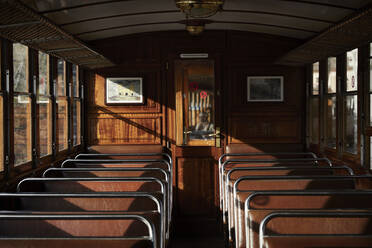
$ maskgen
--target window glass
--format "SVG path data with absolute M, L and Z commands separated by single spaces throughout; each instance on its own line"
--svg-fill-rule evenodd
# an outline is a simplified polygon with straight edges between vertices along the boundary
M 358 126 L 358 110 L 357 108 L 358 104 L 357 99 L 358 101 L 357 95 L 349 95 L 351 96 L 346 96 L 346 107 L 344 121 L 344 149 L 345 151 L 350 153 L 357 154 Z
M 336 93 L 336 87 L 337 83 L 336 76 L 336 57 L 332 57 L 328 58 L 328 79 L 327 92 L 330 93 Z
M 310 142 L 313 144 L 318 144 L 319 142 L 319 98 L 311 98 L 310 101 Z
M 313 77 L 312 84 L 312 94 L 314 95 L 318 95 L 319 93 L 319 62 L 317 62 L 313 64 L 312 79 Z
M 78 70 L 78 66 L 74 65 L 72 67 L 72 71 L 73 87 L 73 96 L 75 97 L 79 97 L 79 82 L 78 78 L 79 80 Z
M 370 73 L 369 71 L 370 77 L 369 81 L 370 83 L 370 92 L 372 92 L 372 59 L 370 59 L 369 65 L 369 69 Z
M 38 94 L 43 95 L 49 95 L 49 59 L 48 55 L 42 52 L 39 52 L 39 77 Z
M 64 96 L 66 95 L 65 80 L 65 63 L 63 60 L 59 59 L 57 61 L 57 76 L 58 74 L 57 83 L 57 95 L 60 96 Z
M 3 136 L 3 97 L 4 96 L 0 95 L 0 113 L 0 172 L 4 171 L 4 165 L 3 160 L 4 152 L 3 154 L 4 149 L 3 142 L 4 137 Z
M 81 143 L 80 138 L 81 134 L 80 134 L 81 116 L 81 111 L 80 113 L 81 107 L 80 100 L 74 100 L 73 107 L 73 146 L 79 145 Z
M 57 123 L 58 147 L 59 152 L 68 148 L 68 114 L 67 109 L 68 111 L 67 104 L 67 98 L 65 97 L 59 97 L 57 101 L 58 107 Z
M 15 161 L 14 162 L 15 166 L 19 165 L 26 162 L 31 161 L 31 101 L 29 97 L 23 95 L 19 95 L 14 97 L 14 157 Z
M 27 83 L 28 74 L 27 76 L 28 70 L 28 47 L 23 45 L 19 43 L 14 43 L 13 46 L 13 70 L 14 88 L 13 88 L 15 92 L 28 92 L 28 81 Z
M 354 49 L 354 50 L 347 52 L 347 75 L 346 90 L 349 91 L 354 91 L 358 90 L 358 49 Z
M 42 157 L 48 155 L 52 153 L 52 125 L 51 127 L 52 119 L 52 106 L 51 101 L 48 97 L 42 96 L 38 96 L 37 105 L 38 103 L 38 109 L 39 131 L 39 141 L 40 157 Z
M 331 148 L 336 149 L 336 124 L 337 126 L 336 119 L 336 96 L 331 96 L 327 98 L 326 115 L 326 128 L 325 126 L 326 145 Z

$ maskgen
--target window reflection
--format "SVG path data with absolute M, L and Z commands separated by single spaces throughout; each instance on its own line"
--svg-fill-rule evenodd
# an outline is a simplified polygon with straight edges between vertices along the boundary
M 347 91 L 354 91 L 358 90 L 358 49 L 354 49 L 354 50 L 347 52 L 347 80 L 346 85 Z
M 65 98 L 59 97 L 57 102 L 58 106 L 57 124 L 58 136 L 58 150 L 60 151 L 64 150 L 68 148 L 68 139 L 67 128 L 68 124 L 67 107 L 67 98 Z
M 319 93 L 319 62 L 317 62 L 313 64 L 312 79 L 313 77 L 312 86 L 312 94 L 314 95 L 318 95 Z
M 14 97 L 14 162 L 15 166 L 19 165 L 26 162 L 31 161 L 31 113 L 31 99 L 27 96 L 19 95 Z
M 319 99 L 317 98 L 311 98 L 310 101 L 310 142 L 313 144 L 318 144 L 319 142 Z
M 328 58 L 328 81 L 327 92 L 330 93 L 336 93 L 336 87 L 337 83 L 336 76 L 336 57 L 330 57 L 332 58 Z
M 345 151 L 350 153 L 357 154 L 358 132 L 358 116 L 357 110 L 358 112 L 357 105 L 358 105 L 357 98 L 358 100 L 357 95 L 353 95 L 349 96 L 346 96 L 346 106 L 344 124 L 344 139 L 345 137 L 344 149 Z
M 214 84 L 214 77 L 207 75 L 193 75 L 189 76 L 188 85 L 189 89 L 188 100 L 188 132 L 190 140 L 213 140 L 214 138 L 213 134 L 215 133 L 214 126 L 213 114 Z
M 14 91 L 17 92 L 28 92 L 28 84 L 27 80 L 28 76 L 27 74 L 28 70 L 28 50 L 27 46 L 25 46 L 19 43 L 14 43 L 13 46 L 13 71 L 14 87 Z
M 336 119 L 336 96 L 332 96 L 327 99 L 326 114 L 326 128 L 325 132 L 326 140 L 326 145 L 331 148 L 336 149 L 336 124 L 337 126 Z

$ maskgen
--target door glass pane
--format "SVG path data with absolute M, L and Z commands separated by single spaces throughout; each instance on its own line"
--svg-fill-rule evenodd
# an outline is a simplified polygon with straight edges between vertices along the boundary
M 60 96 L 64 96 L 66 95 L 65 84 L 65 64 L 63 60 L 59 59 L 57 61 L 57 71 L 58 75 L 57 82 L 57 95 Z
M 372 59 L 370 59 L 369 66 L 369 71 L 370 77 L 369 78 L 370 92 L 372 92 Z
M 80 144 L 80 131 L 81 115 L 81 111 L 80 113 L 81 107 L 80 100 L 74 100 L 73 107 L 73 145 L 75 146 Z
M 58 148 L 59 152 L 68 148 L 68 129 L 67 102 L 67 98 L 65 97 L 59 97 L 57 101 L 58 106 L 57 123 L 58 146 Z
M 331 148 L 336 149 L 336 100 L 336 96 L 331 96 L 327 98 L 326 115 L 325 133 L 326 139 L 326 145 Z
M 39 142 L 40 156 L 42 157 L 48 155 L 52 153 L 52 127 L 51 125 L 52 121 L 51 100 L 47 97 L 42 96 L 38 96 L 37 105 L 38 103 L 38 109 L 39 131 Z
M 190 141 L 194 140 L 213 141 L 216 139 L 213 135 L 215 133 L 214 122 L 214 85 L 215 81 L 214 76 L 214 65 L 213 61 L 199 61 L 194 64 L 190 64 L 185 71 L 184 93 L 185 101 L 185 110 L 184 121 L 185 125 L 184 130 L 185 130 L 186 140 Z
M 14 97 L 14 160 L 15 166 L 19 165 L 26 162 L 31 161 L 31 101 L 29 97 L 20 95 Z
M 39 52 L 39 77 L 38 94 L 43 95 L 49 95 L 49 59 L 48 55 L 42 52 Z
M 370 104 L 370 110 L 369 108 L 370 116 L 370 126 L 372 126 L 372 94 L 369 95 L 370 100 L 369 98 L 370 101 L 369 106 Z
M 319 62 L 317 62 L 313 64 L 312 79 L 313 77 L 312 84 L 312 94 L 314 95 L 318 95 L 319 93 Z
M 345 151 L 350 153 L 357 154 L 358 126 L 357 113 L 358 115 L 357 108 L 358 104 L 357 99 L 358 101 L 357 95 L 353 95 L 349 96 L 346 96 L 346 107 L 345 112 L 344 127 L 344 138 L 345 142 L 344 145 L 344 149 Z
M 314 144 L 318 144 L 319 142 L 319 99 L 316 97 L 310 99 L 310 143 Z
M 78 66 L 76 65 L 72 65 L 72 71 L 73 87 L 73 96 L 75 97 L 79 97 L 79 82 L 78 77 L 79 79 L 78 72 Z
M 28 47 L 23 45 L 19 43 L 14 43 L 13 46 L 13 70 L 14 88 L 13 88 L 15 92 L 28 92 L 28 81 L 27 83 L 28 74 L 27 76 L 28 70 Z
M 336 93 L 336 57 L 330 57 L 332 58 L 328 58 L 328 81 L 327 92 L 330 93 Z
M 347 80 L 346 85 L 347 91 L 356 91 L 358 88 L 358 84 L 357 86 L 358 80 L 358 49 L 354 49 L 354 50 L 347 52 Z

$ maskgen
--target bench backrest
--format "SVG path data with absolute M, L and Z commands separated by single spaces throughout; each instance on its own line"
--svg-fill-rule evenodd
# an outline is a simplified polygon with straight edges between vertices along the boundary
M 259 247 L 259 238 L 258 227 L 262 220 L 269 214 L 280 210 L 297 212 L 307 210 L 311 211 L 326 210 L 332 211 L 341 209 L 343 210 L 368 209 L 372 210 L 372 200 L 371 202 L 372 192 L 358 191 L 344 192 L 340 191 L 332 192 L 314 192 L 304 191 L 290 192 L 257 192 L 250 195 L 247 199 L 243 207 L 245 212 L 241 226 L 242 242 L 246 239 L 245 244 L 240 243 L 240 247 Z M 242 204 L 240 204 L 239 208 L 242 208 Z

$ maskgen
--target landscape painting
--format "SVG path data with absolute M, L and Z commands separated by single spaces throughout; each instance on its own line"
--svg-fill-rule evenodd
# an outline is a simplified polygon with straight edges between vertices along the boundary
M 254 77 L 248 77 L 247 83 L 248 97 L 248 102 L 257 101 L 283 101 L 283 76 L 256 76 Z
M 129 78 L 124 77 L 120 78 L 106 78 L 106 104 L 143 104 L 143 97 L 142 78 Z

